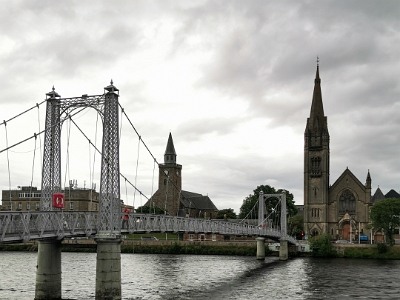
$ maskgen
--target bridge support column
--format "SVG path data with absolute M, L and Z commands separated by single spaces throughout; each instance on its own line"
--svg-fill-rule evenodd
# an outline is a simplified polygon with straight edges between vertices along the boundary
M 96 278 L 96 285 L 95 300 L 121 300 L 121 240 L 120 236 L 114 237 L 103 237 L 99 236 L 95 239 L 97 244 Z
M 256 239 L 257 243 L 257 251 L 256 256 L 257 260 L 264 260 L 265 258 L 265 238 L 261 237 L 257 237 Z
M 61 299 L 61 240 L 55 240 L 44 240 L 38 242 L 38 246 L 36 279 L 35 296 L 35 300 L 54 299 Z
M 279 255 L 279 259 L 284 261 L 287 260 L 288 260 L 288 241 L 286 240 L 281 240 L 280 243 Z

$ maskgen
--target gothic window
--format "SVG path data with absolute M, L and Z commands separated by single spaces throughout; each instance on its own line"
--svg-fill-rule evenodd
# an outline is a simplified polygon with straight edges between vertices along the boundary
M 312 157 L 311 160 L 311 177 L 320 177 L 321 175 L 321 157 Z
M 341 195 L 339 199 L 339 213 L 347 213 L 345 212 L 351 213 L 355 213 L 356 209 L 356 203 L 355 198 L 353 194 L 350 190 L 346 189 Z
M 311 211 L 311 217 L 314 218 L 319 218 L 319 214 L 320 210 L 319 208 L 312 208 Z

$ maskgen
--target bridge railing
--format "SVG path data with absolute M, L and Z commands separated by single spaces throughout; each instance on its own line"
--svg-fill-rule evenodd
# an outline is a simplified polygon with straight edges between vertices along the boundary
M 97 233 L 98 212 L 77 212 L 54 211 L 36 212 L 0 212 L 0 243 L 9 242 L 25 242 L 34 239 L 54 238 L 61 239 L 66 237 L 83 236 L 89 236 Z M 293 237 L 287 236 L 283 236 L 279 228 L 264 227 L 241 223 L 228 222 L 221 220 L 211 220 L 179 217 L 166 215 L 160 215 L 129 213 L 128 228 L 121 230 L 125 233 L 166 232 L 181 233 L 211 233 L 225 235 L 237 235 L 260 236 L 285 239 L 292 243 L 296 244 L 297 242 Z

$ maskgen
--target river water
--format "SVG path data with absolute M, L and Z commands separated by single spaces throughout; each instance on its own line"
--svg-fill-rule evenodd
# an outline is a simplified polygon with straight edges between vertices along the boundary
M 121 254 L 122 272 L 122 291 L 123 299 L 271 299 L 400 299 L 400 261 L 296 258 L 285 262 L 280 262 L 274 257 L 267 257 L 265 261 L 258 261 L 253 257 L 174 255 Z M 36 252 L 0 252 L 0 299 L 34 299 L 36 262 Z M 94 299 L 96 253 L 62 253 L 62 299 Z

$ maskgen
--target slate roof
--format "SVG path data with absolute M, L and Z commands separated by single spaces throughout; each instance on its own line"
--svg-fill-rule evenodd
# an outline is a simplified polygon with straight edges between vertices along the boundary
M 375 203 L 384 199 L 385 199 L 385 197 L 380 188 L 378 187 L 376 191 L 372 197 L 372 203 Z
M 400 198 L 400 194 L 395 191 L 396 190 L 391 189 L 385 196 L 385 198 Z
M 184 206 L 185 207 L 190 207 L 199 210 L 218 210 L 214 204 L 208 196 L 204 196 L 200 194 L 182 190 L 181 193 L 182 197 L 181 202 Z

